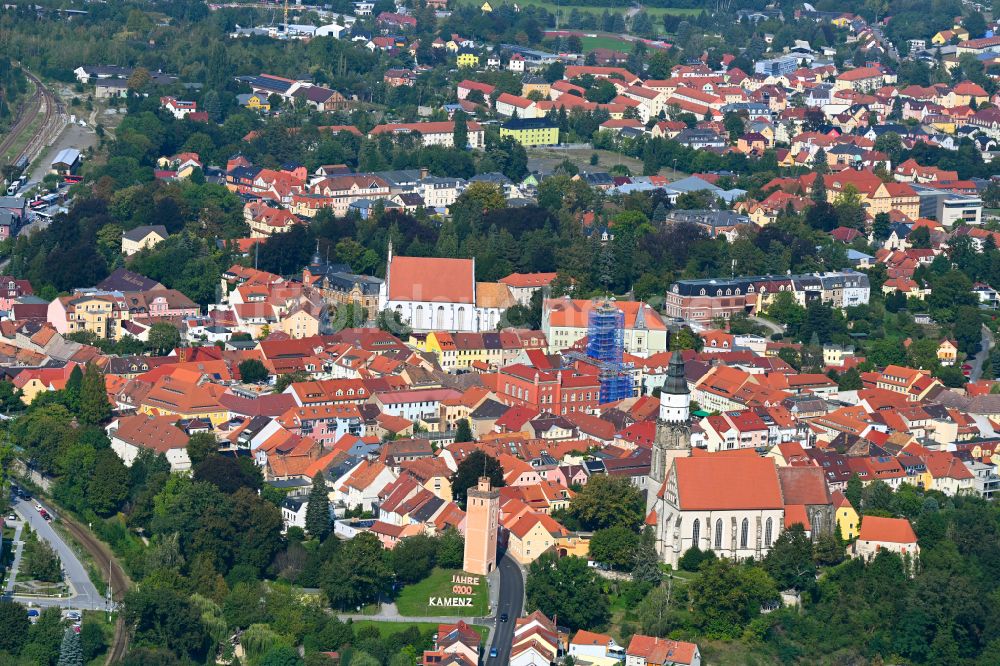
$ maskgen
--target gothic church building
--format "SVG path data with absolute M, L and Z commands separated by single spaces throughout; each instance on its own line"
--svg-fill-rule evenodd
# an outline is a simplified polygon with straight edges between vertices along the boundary
M 783 529 L 800 522 L 812 537 L 831 531 L 835 523 L 832 503 L 821 468 L 804 467 L 778 469 L 773 459 L 762 457 L 752 449 L 715 453 L 692 450 L 690 443 L 690 393 L 684 374 L 684 362 L 678 351 L 671 358 L 666 381 L 662 389 L 649 478 L 647 482 L 647 523 L 654 526 L 657 550 L 663 561 L 676 567 L 681 556 L 692 547 L 712 551 L 719 557 L 760 559 L 766 555 Z

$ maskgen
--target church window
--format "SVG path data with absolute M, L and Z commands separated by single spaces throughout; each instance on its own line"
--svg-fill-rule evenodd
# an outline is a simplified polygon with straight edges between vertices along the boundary
M 765 524 L 765 530 L 764 541 L 766 547 L 770 547 L 772 542 L 773 522 L 773 518 L 768 518 Z
M 715 549 L 722 549 L 723 528 L 722 519 L 717 519 L 715 526 L 715 531 L 714 544 Z
M 695 519 L 692 526 L 692 547 L 698 547 L 700 535 L 700 519 Z
M 740 548 L 747 548 L 748 542 L 749 522 L 747 518 L 744 518 L 741 527 Z

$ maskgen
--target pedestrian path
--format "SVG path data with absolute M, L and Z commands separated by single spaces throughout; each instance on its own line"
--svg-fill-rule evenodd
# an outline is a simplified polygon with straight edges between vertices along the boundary
M 13 592 L 15 582 L 19 569 L 23 548 L 23 543 L 21 536 L 23 525 L 23 521 L 19 521 L 15 529 L 15 533 L 13 538 L 14 554 L 11 566 L 9 570 L 7 581 L 4 592 L 5 594 L 9 594 Z

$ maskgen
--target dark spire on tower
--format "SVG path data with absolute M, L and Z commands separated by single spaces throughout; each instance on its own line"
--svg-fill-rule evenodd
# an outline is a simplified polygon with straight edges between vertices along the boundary
M 669 363 L 667 377 L 661 390 L 664 393 L 679 395 L 688 394 L 689 392 L 684 369 L 685 364 L 680 351 L 674 351 Z

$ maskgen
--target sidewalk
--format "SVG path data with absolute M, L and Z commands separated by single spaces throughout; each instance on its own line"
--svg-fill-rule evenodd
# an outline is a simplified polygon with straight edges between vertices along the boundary
M 14 549 L 14 556 L 8 574 L 7 582 L 3 593 L 8 595 L 13 592 L 15 581 L 19 568 L 24 544 L 21 539 L 21 535 L 24 522 L 19 520 L 13 539 Z
M 492 623 L 491 618 L 452 616 L 401 616 L 395 603 L 382 603 L 378 614 L 346 614 L 336 613 L 337 617 L 343 621 L 350 619 L 354 621 L 362 621 L 366 620 L 383 622 L 452 624 L 463 619 L 466 623 L 486 626 Z

